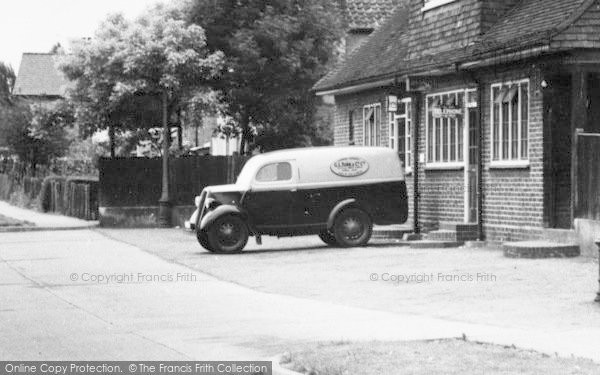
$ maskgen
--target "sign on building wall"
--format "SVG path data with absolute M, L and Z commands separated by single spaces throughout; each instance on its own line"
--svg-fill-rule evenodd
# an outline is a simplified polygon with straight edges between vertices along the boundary
M 454 107 L 436 106 L 431 109 L 432 116 L 435 118 L 455 118 L 462 115 L 463 114 L 463 110 L 462 108 Z
M 397 112 L 398 108 L 398 97 L 394 95 L 388 95 L 387 98 L 387 104 L 388 112 Z

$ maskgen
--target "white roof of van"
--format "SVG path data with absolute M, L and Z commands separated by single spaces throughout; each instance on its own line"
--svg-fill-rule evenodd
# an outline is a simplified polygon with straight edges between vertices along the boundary
M 248 162 L 249 169 L 257 169 L 269 163 L 290 160 L 294 160 L 298 167 L 299 183 L 317 183 L 330 181 L 347 182 L 354 180 L 369 180 L 373 182 L 387 180 L 404 180 L 404 172 L 399 157 L 393 149 L 381 147 L 338 147 L 328 146 L 326 147 L 312 147 L 280 150 L 257 155 Z M 356 175 L 343 176 L 334 172 L 334 164 L 341 161 L 346 161 L 350 159 L 358 159 L 366 161 L 365 171 Z

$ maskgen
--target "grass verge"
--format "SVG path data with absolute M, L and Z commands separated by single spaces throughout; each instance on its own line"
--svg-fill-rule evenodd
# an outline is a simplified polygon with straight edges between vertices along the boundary
M 575 358 L 561 358 L 510 347 L 477 343 L 456 339 L 454 340 L 445 340 L 410 342 L 374 342 L 358 343 L 344 342 L 322 343 L 315 345 L 303 344 L 292 351 L 286 352 L 282 357 L 283 367 L 305 374 L 316 375 L 335 375 L 358 374 L 362 375 L 411 374 L 419 375 L 440 374 L 543 374 L 600 374 L 600 365 L 590 360 Z

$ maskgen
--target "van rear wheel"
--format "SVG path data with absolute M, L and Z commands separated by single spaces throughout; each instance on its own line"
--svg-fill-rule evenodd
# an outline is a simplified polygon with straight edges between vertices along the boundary
M 337 240 L 333 234 L 327 230 L 323 230 L 323 231 L 319 233 L 319 238 L 326 244 L 330 246 L 338 246 Z
M 363 210 L 356 208 L 348 208 L 338 214 L 334 222 L 333 233 L 338 244 L 343 247 L 350 247 L 365 246 L 370 239 L 372 234 L 372 221 L 369 215 Z
M 241 252 L 247 243 L 249 235 L 249 232 L 246 224 L 239 216 L 233 215 L 226 215 L 219 218 L 209 226 L 207 233 L 208 242 L 213 252 L 225 254 L 237 253 Z

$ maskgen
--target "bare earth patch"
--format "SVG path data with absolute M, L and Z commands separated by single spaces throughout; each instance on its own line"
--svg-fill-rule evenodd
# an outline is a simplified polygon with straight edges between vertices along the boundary
M 536 352 L 501 346 L 477 343 L 460 340 L 440 340 L 438 341 L 403 342 L 377 342 L 355 343 L 342 342 L 322 343 L 315 345 L 301 345 L 292 351 L 286 352 L 282 358 L 282 366 L 304 374 L 321 375 L 334 375 L 357 374 L 365 375 L 426 374 L 533 374 L 600 374 L 600 365 L 586 359 L 550 357 Z

